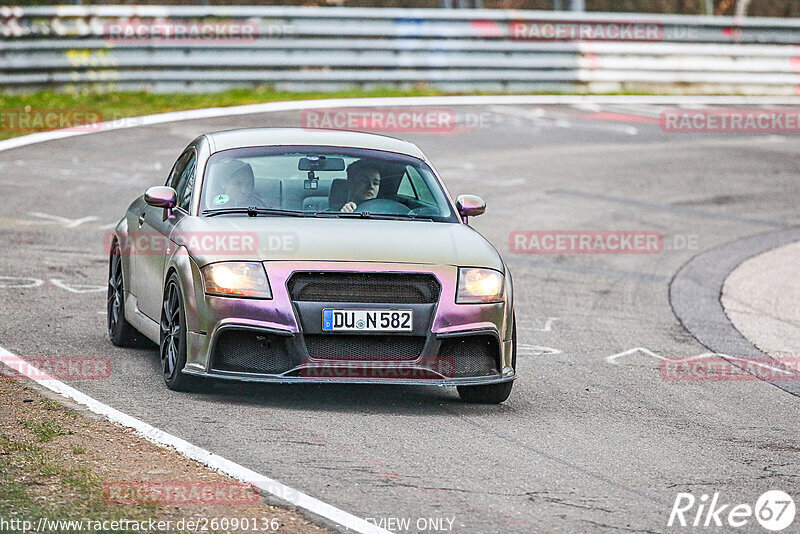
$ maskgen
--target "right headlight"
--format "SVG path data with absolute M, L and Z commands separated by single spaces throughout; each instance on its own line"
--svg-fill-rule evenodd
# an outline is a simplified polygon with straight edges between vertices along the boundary
M 271 290 L 264 267 L 261 263 L 251 262 L 222 262 L 204 266 L 201 270 L 205 286 L 205 294 L 221 296 L 233 296 L 270 299 L 272 298 Z
M 489 269 L 464 267 L 459 269 L 458 288 L 456 299 L 456 303 L 460 304 L 481 303 L 488 303 L 499 302 L 503 300 L 504 275 L 496 270 Z

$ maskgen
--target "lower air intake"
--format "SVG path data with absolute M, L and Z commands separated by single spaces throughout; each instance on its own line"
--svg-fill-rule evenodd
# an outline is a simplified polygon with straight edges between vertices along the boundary
M 499 375 L 499 345 L 496 339 L 491 336 L 476 335 L 443 339 L 440 347 L 439 358 L 445 361 L 452 362 L 453 371 L 453 378 Z
M 425 337 L 417 336 L 377 335 L 309 334 L 304 337 L 309 356 L 314 359 L 360 361 L 377 361 L 414 360 L 418 358 L 425 343 Z
M 291 357 L 287 341 L 288 337 L 245 330 L 225 330 L 220 333 L 212 355 L 212 367 L 216 370 L 265 374 L 281 374 L 296 366 L 297 362 Z

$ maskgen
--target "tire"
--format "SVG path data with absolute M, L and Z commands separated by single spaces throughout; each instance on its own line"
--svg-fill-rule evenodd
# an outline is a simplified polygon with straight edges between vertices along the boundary
M 513 381 L 503 382 L 503 383 L 473 386 L 458 386 L 457 391 L 462 401 L 470 403 L 489 404 L 499 404 L 507 400 L 510 395 L 513 385 Z M 515 315 L 512 315 L 512 366 L 516 374 L 516 328 Z
M 118 347 L 140 347 L 146 344 L 145 339 L 125 318 L 123 271 L 119 245 L 115 242 L 112 248 L 109 261 L 109 277 L 107 299 L 107 328 L 112 344 Z
M 164 292 L 160 325 L 160 335 L 159 352 L 163 377 L 166 385 L 170 389 L 176 391 L 196 391 L 202 388 L 203 379 L 182 373 L 187 357 L 186 324 L 184 303 L 177 276 L 173 273 L 168 280 Z

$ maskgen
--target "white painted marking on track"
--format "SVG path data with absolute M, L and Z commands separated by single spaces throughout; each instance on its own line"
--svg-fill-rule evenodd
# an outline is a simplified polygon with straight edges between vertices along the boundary
M 661 356 L 645 348 L 639 347 L 631 349 L 616 354 L 605 357 L 605 362 L 614 365 L 618 365 L 616 360 L 622 357 L 638 353 L 642 353 L 651 357 L 662 360 L 666 360 L 667 358 Z
M 355 532 L 367 534 L 392 534 L 374 524 L 314 498 L 295 489 L 199 447 L 117 410 L 57 380 L 34 378 L 43 375 L 41 371 L 8 351 L 0 347 L 0 365 L 7 365 L 13 369 L 20 369 L 25 376 L 47 389 L 87 407 L 91 411 L 126 427 L 133 429 L 144 438 L 164 448 L 173 448 L 185 456 L 234 478 L 256 486 L 261 490 L 291 504 L 302 508 Z
M 541 328 L 526 328 L 526 330 L 536 331 L 541 332 L 548 332 L 552 331 L 553 326 L 556 321 L 560 321 L 560 318 L 556 317 L 548 317 L 544 324 Z
M 70 292 L 79 294 L 96 292 L 107 291 L 107 286 L 101 286 L 81 284 L 69 284 L 59 279 L 50 279 L 49 281 L 55 286 Z
M 82 224 L 98 220 L 98 218 L 94 216 L 83 217 L 78 219 L 71 219 L 55 215 L 38 212 L 28 212 L 28 215 L 47 220 L 48 222 L 60 224 L 67 228 L 74 228 Z
M 44 281 L 40 279 L 25 277 L 4 276 L 0 276 L 0 288 L 4 288 L 17 289 L 38 287 L 43 285 Z
M 530 355 L 555 355 L 563 353 L 558 349 L 536 345 L 524 344 L 517 343 L 518 352 L 523 354 Z

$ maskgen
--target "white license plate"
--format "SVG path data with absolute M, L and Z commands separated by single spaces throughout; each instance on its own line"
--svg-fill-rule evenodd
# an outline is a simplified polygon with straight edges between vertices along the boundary
M 323 309 L 322 331 L 330 331 L 399 332 L 411 332 L 413 324 L 412 310 L 345 310 Z

